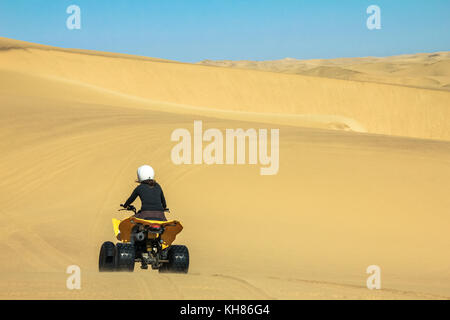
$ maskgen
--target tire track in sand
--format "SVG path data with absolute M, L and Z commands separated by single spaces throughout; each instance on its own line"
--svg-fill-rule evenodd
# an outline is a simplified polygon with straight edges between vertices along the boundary
M 248 282 L 248 281 L 238 277 L 221 274 L 213 274 L 210 276 L 214 277 L 218 277 L 220 278 L 232 280 L 238 283 L 244 288 L 250 292 L 261 296 L 265 299 L 272 300 L 276 300 L 276 298 L 269 295 L 262 289 Z
M 291 278 L 268 277 L 269 279 L 278 280 L 292 281 L 299 282 L 316 285 L 323 285 L 335 287 L 339 287 L 357 289 L 366 289 L 366 287 L 357 285 L 332 282 L 315 280 L 311 280 Z M 387 292 L 393 294 L 404 295 L 411 296 L 419 298 L 432 299 L 441 299 L 450 300 L 450 297 L 441 295 L 412 291 L 395 289 L 387 288 L 382 288 L 381 292 Z

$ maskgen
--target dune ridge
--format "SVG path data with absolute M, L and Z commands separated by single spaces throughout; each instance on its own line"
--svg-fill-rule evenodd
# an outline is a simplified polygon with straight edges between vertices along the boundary
M 450 52 L 444 50 L 443 52 L 423 53 L 385 57 L 346 58 L 302 60 L 291 58 L 269 61 L 253 61 L 243 60 L 239 61 L 225 60 L 204 60 L 197 63 L 203 65 L 260 70 L 312 76 L 330 78 L 379 83 L 440 90 L 449 90 L 450 85 Z
M 448 105 L 449 93 L 445 91 L 434 91 L 362 82 L 328 79 L 294 75 L 276 74 L 246 70 L 240 70 L 138 59 L 122 59 L 119 55 L 115 56 L 92 53 L 88 55 L 67 51 L 43 50 L 31 47 L 26 50 L 11 50 L 4 52 L 0 61 L 0 68 L 7 71 L 13 66 L 14 71 L 62 78 L 145 99 L 156 101 L 231 111 L 296 115 L 313 115 L 317 118 L 322 117 L 343 117 L 357 123 L 369 133 L 373 133 L 445 140 L 450 139 L 450 129 L 445 120 L 449 118 L 449 110 Z M 94 63 L 96 67 L 95 76 L 91 76 L 90 67 Z

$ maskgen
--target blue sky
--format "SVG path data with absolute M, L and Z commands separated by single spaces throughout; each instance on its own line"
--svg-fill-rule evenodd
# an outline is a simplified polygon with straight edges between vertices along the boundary
M 302 59 L 368 56 L 384 56 L 409 53 L 443 51 L 450 51 L 450 0 L 444 0 L 321 0 L 112 0 L 0 0 L 0 36 L 62 47 L 88 49 L 135 54 L 191 62 L 207 59 L 232 59 L 269 60 L 290 57 Z M 66 8 L 74 3 L 81 8 L 81 30 L 70 30 L 66 28 Z M 381 30 L 368 30 L 366 26 L 367 15 L 366 8 L 373 3 L 381 8 Z

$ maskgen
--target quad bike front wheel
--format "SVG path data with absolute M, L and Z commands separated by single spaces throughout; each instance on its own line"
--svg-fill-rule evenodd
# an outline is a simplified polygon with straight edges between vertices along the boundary
M 159 269 L 159 273 L 187 273 L 189 268 L 189 252 L 187 247 L 183 245 L 172 245 L 167 249 L 168 253 L 167 255 L 169 262 L 163 264 Z
M 132 272 L 134 271 L 135 259 L 135 249 L 133 245 L 132 244 L 124 243 L 119 243 L 116 245 L 115 266 L 115 271 L 125 271 Z
M 99 257 L 99 271 L 102 272 L 110 272 L 114 271 L 115 267 L 115 265 L 116 247 L 114 243 L 107 241 L 109 242 L 104 242 L 101 247 Z

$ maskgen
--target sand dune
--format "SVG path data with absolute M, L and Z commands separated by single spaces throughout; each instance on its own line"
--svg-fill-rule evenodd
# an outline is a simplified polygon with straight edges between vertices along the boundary
M 450 158 L 448 92 L 256 71 L 210 67 L 103 53 L 62 50 L 20 43 L 4 39 L 0 43 L 5 50 L 0 52 L 0 154 L 1 240 L 3 245 L 0 255 L 0 298 L 70 299 L 74 298 L 199 299 L 215 298 L 230 299 L 446 299 L 450 298 L 449 218 Z M 177 242 L 188 245 L 191 253 L 191 266 L 189 275 L 169 275 L 137 270 L 134 274 L 101 274 L 97 272 L 98 249 L 103 241 L 114 239 L 110 219 L 124 217 L 117 209 L 134 187 L 135 169 L 143 163 L 151 163 L 157 171 L 157 179 L 163 186 L 173 216 L 182 221 L 185 227 Z M 172 131 L 179 127 L 192 130 L 193 120 L 201 120 L 207 128 L 280 128 L 280 169 L 276 176 L 260 176 L 258 166 L 174 165 L 170 159 Z M 382 291 L 366 289 L 366 267 L 374 263 L 382 268 Z M 82 271 L 82 290 L 66 290 L 66 266 L 78 264 Z
M 268 61 L 234 61 L 226 60 L 220 61 L 208 60 L 204 60 L 198 63 L 204 65 L 250 69 L 297 74 L 330 78 L 391 84 L 406 86 L 443 90 L 449 90 L 450 78 L 450 52 L 438 52 L 434 53 L 423 53 L 411 55 L 404 55 L 380 58 L 375 57 L 303 60 L 288 58 L 280 60 Z
M 53 50 L 44 50 L 31 47 L 24 50 L 8 50 L 2 54 L 0 69 L 30 74 L 97 88 L 156 102 L 180 104 L 198 108 L 231 111 L 301 115 L 320 117 L 339 116 L 358 124 L 359 127 L 371 133 L 450 140 L 450 128 L 446 121 L 450 116 L 450 111 L 448 107 L 449 93 L 442 91 L 419 90 L 406 87 L 392 86 L 363 82 L 338 80 L 294 75 L 278 74 L 176 63 L 124 58 L 119 55 L 87 53 Z M 91 72 L 94 63 L 95 73 Z

